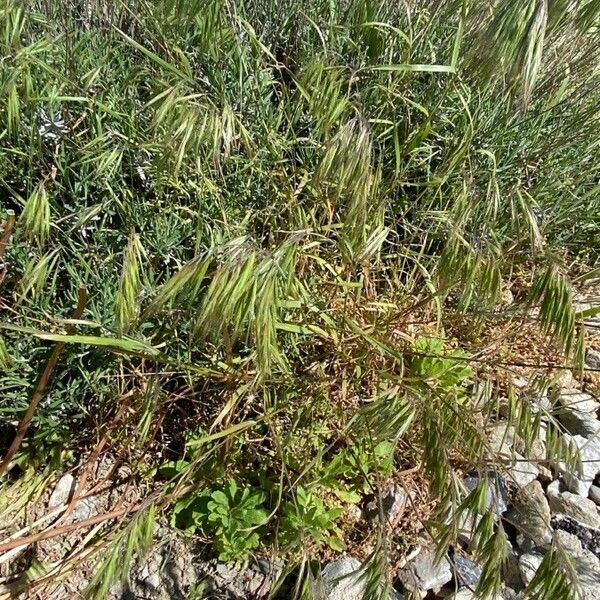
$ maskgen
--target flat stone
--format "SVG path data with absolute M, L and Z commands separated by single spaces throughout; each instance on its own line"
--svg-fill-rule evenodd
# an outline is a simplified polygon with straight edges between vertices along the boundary
M 367 587 L 367 583 L 362 575 L 362 563 L 357 559 L 353 557 L 346 557 L 327 564 L 322 572 L 322 579 L 324 596 L 325 600 L 362 600 L 365 594 Z M 390 596 L 391 600 L 402 600 L 402 596 L 394 590 Z M 322 597 L 317 593 L 317 597 Z
M 551 534 L 550 521 L 551 515 L 549 506 L 541 484 L 537 481 L 533 481 L 522 488 L 516 493 L 513 506 L 506 515 L 508 522 L 514 524 L 523 535 L 529 538 L 537 545 L 547 545 L 551 540 Z
M 449 561 L 445 557 L 437 564 L 434 559 L 435 555 L 434 550 L 424 550 L 404 568 L 399 573 L 399 577 L 405 587 L 417 593 L 439 588 L 448 582 L 452 579 L 452 573 Z
M 537 438 L 533 439 L 528 447 L 523 439 L 519 437 L 515 439 L 514 447 L 517 452 L 529 459 L 532 459 L 536 461 L 544 461 L 546 458 L 546 424 L 541 423 L 539 434 Z
M 48 504 L 48 508 L 55 508 L 64 505 L 68 502 L 75 487 L 75 478 L 70 474 L 65 474 L 58 481 L 50 497 Z
M 557 479 L 547 487 L 546 493 L 551 511 L 554 513 L 562 513 L 592 527 L 600 528 L 600 517 L 596 506 L 593 501 L 580 495 L 565 491 L 560 491 L 560 483 Z
M 491 451 L 496 458 L 499 456 L 506 458 L 511 459 L 514 453 L 513 448 L 516 433 L 514 427 L 510 426 L 506 422 L 501 422 L 495 424 L 491 427 L 486 432 Z
M 524 487 L 538 478 L 539 474 L 539 470 L 536 465 L 516 452 L 513 464 L 507 467 L 508 471 L 508 475 L 512 481 L 513 481 L 520 487 Z
M 600 369 L 600 351 L 591 348 L 587 348 L 585 356 L 585 364 L 589 367 L 595 369 Z
M 596 476 L 600 470 L 600 440 L 595 438 L 587 439 L 580 435 L 574 435 L 564 434 L 565 441 L 573 444 L 579 449 L 582 466 L 582 474 L 575 473 L 567 469 L 565 465 L 560 465 L 560 469 L 562 473 L 566 485 L 569 491 L 587 497 L 591 486 Z
M 519 560 L 519 566 L 522 580 L 524 585 L 527 586 L 533 579 L 543 559 L 542 554 L 523 554 Z
M 586 413 L 594 416 L 600 408 L 600 403 L 591 395 L 574 388 L 572 389 L 562 390 L 558 397 L 558 402 L 564 407 L 569 407 L 582 413 Z
M 595 413 L 588 413 L 580 411 L 570 407 L 562 407 L 556 414 L 558 419 L 570 434 L 579 435 L 588 438 L 593 436 L 600 432 L 600 422 L 596 417 Z
M 493 460 L 501 459 L 506 465 L 509 479 L 514 482 L 517 486 L 522 487 L 526 485 L 537 478 L 539 474 L 539 470 L 533 462 L 529 461 L 515 449 L 519 442 L 514 428 L 506 423 L 502 422 L 496 424 L 487 430 L 487 435 Z

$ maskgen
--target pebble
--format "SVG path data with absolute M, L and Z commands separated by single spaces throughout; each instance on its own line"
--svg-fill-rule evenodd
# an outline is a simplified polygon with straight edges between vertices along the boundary
M 69 500 L 75 486 L 75 478 L 70 474 L 65 474 L 58 481 L 50 497 L 48 504 L 48 508 L 55 508 L 66 504 Z
M 575 473 L 565 467 L 565 465 L 561 465 L 561 469 L 566 486 L 572 492 L 587 497 L 591 486 L 598 472 L 600 472 L 600 440 L 594 438 L 588 439 L 580 435 L 574 435 L 564 434 L 565 441 L 573 444 L 579 449 L 582 463 L 582 474 Z

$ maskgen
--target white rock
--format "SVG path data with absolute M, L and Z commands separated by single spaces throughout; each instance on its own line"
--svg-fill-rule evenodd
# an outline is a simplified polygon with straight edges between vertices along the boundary
M 551 470 L 547 467 L 543 465 L 538 465 L 539 472 L 538 479 L 542 482 L 548 483 L 552 481 L 553 479 L 553 474 Z
M 539 470 L 535 464 L 529 461 L 515 449 L 519 442 L 514 427 L 507 425 L 504 421 L 496 424 L 487 430 L 487 434 L 493 460 L 502 460 L 506 465 L 509 478 L 521 488 L 537 478 L 539 474 Z
M 574 435 L 564 434 L 565 441 L 572 443 L 579 449 L 581 458 L 582 468 L 582 474 L 579 475 L 566 468 L 564 464 L 559 465 L 566 485 L 569 491 L 587 497 L 591 486 L 596 476 L 600 470 L 600 441 L 596 438 L 587 439 L 580 435 Z
M 562 391 L 558 397 L 558 401 L 562 406 L 571 408 L 582 413 L 586 413 L 590 415 L 595 415 L 600 407 L 600 403 L 591 395 L 587 393 L 573 388 L 573 389 L 562 390 Z
M 515 428 L 504 422 L 500 423 L 497 423 L 487 430 L 487 436 L 491 451 L 495 458 L 501 457 L 507 459 L 512 459 L 514 453 L 513 448 L 515 437 Z
M 558 399 L 562 407 L 557 413 L 559 419 L 570 433 L 576 435 L 581 435 L 585 437 L 591 437 L 600 431 L 600 422 L 597 418 L 597 412 L 600 407 L 600 405 L 594 397 L 587 393 L 574 389 L 563 390 Z
M 523 583 L 526 586 L 532 581 L 543 559 L 543 556 L 539 554 L 523 554 L 519 560 L 519 566 Z
M 357 559 L 353 557 L 346 557 L 330 563 L 322 570 L 322 578 L 326 600 L 362 600 L 366 590 L 367 584 L 362 574 L 362 563 Z M 391 600 L 402 600 L 402 596 L 396 592 L 392 591 Z
M 508 476 L 520 487 L 524 487 L 536 480 L 539 474 L 539 470 L 535 464 L 525 459 L 522 455 L 515 453 L 515 458 L 513 464 L 508 467 Z
M 49 508 L 54 508 L 66 504 L 69 500 L 75 486 L 75 478 L 70 474 L 64 474 L 57 483 L 50 497 L 48 505 Z
M 560 513 L 571 517 L 592 527 L 600 528 L 600 519 L 597 508 L 593 501 L 580 495 L 565 491 L 560 492 L 560 483 L 557 479 L 549 485 L 546 492 L 550 508 L 553 513 Z
M 399 573 L 399 577 L 406 588 L 418 593 L 439 588 L 452 579 L 452 573 L 449 561 L 445 557 L 437 564 L 434 559 L 436 553 L 432 550 L 424 550 Z
M 505 463 L 508 471 L 509 478 L 521 488 L 539 477 L 539 471 L 535 464 L 529 461 L 514 449 L 518 442 L 514 427 L 507 425 L 504 421 L 496 424 L 487 430 L 487 435 L 492 457 L 495 461 L 499 459 Z

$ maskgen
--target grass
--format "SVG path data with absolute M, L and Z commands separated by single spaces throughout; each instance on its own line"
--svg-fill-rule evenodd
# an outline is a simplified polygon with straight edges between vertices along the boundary
M 81 544 L 59 566 L 34 564 L 10 573 L 15 591 L 69 571 L 81 557 L 99 556 L 98 570 L 88 592 L 99 599 L 137 550 L 148 545 L 156 512 L 166 513 L 175 525 L 212 542 L 208 550 L 226 559 L 278 553 L 300 574 L 298 592 L 309 598 L 315 559 L 343 550 L 356 527 L 345 518 L 351 505 L 362 506 L 407 471 L 428 491 L 415 511 L 444 551 L 454 540 L 461 511 L 485 512 L 482 487 L 467 495 L 459 483 L 462 472 L 490 470 L 480 421 L 493 421 L 506 392 L 494 354 L 453 334 L 458 319 L 477 332 L 493 324 L 508 333 L 530 320 L 530 308 L 539 306 L 539 328 L 554 342 L 564 364 L 581 367 L 583 337 L 572 304 L 573 265 L 594 264 L 600 244 L 597 2 L 440 0 L 400 3 L 365 0 L 296 3 L 157 0 L 63 2 L 0 0 L 0 181 L 4 227 L 3 252 L 0 422 L 4 439 L 4 499 L 23 498 L 3 514 L 17 516 L 57 474 L 108 453 L 116 464 L 126 464 L 148 495 Z M 384 523 L 354 535 L 352 551 L 374 548 L 368 560 L 371 591 L 386 580 L 399 534 Z M 496 589 L 507 542 L 503 527 L 487 514 L 474 547 L 487 569 L 481 591 Z M 540 425 L 525 404 L 514 402 L 509 416 L 525 439 L 534 440 Z M 576 459 L 560 443 L 560 426 L 551 418 L 552 460 Z M 502 291 L 517 280 L 514 305 L 501 306 Z M 19 441 L 16 427 L 29 407 L 32 418 Z M 532 584 L 531 597 L 545 597 L 538 577 Z M 49 350 L 57 362 L 44 382 Z M 489 399 L 482 408 L 477 391 L 484 388 Z

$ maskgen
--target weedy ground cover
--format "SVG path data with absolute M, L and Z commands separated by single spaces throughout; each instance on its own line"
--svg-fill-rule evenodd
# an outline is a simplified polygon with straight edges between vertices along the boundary
M 94 550 L 100 562 L 89 592 L 104 598 L 111 578 L 125 572 L 134 553 L 150 543 L 157 513 L 208 542 L 208 550 L 226 560 L 277 554 L 305 575 L 307 595 L 315 559 L 350 547 L 367 555 L 374 590 L 411 536 L 383 523 L 356 532 L 347 510 L 377 498 L 387 483 L 409 472 L 422 494 L 412 521 L 422 522 L 445 551 L 465 510 L 486 513 L 483 485 L 468 494 L 459 483 L 463 472 L 492 470 L 481 423 L 495 418 L 507 391 L 494 347 L 475 344 L 476 332 L 492 325 L 506 347 L 517 328 L 534 327 L 553 344 L 554 365 L 581 366 L 584 338 L 572 300 L 574 278 L 588 276 L 600 249 L 598 37 L 599 2 L 547 0 L 385 2 L 378 0 L 322 2 L 156 0 L 56 2 L 0 0 L 0 162 L 2 290 L 0 413 L 4 516 L 25 511 L 49 481 L 68 468 L 84 472 L 101 455 L 128 467 L 129 478 L 148 493 L 110 519 L 58 566 L 65 572 Z M 506 555 L 505 530 L 489 516 L 483 519 L 475 549 L 486 567 L 482 592 L 500 585 L 498 566 Z M 508 392 L 509 417 L 526 440 L 533 440 L 540 422 Z M 51 567 L 37 563 L 15 567 L 13 587 L 37 585 Z M 575 462 L 576 457 L 556 441 L 551 459 Z M 564 576 L 551 565 L 544 570 L 548 579 Z M 469 323 L 469 336 L 460 336 L 456 322 Z M 548 435 L 559 441 L 560 426 L 555 422 Z M 502 303 L 509 287 L 515 302 Z

